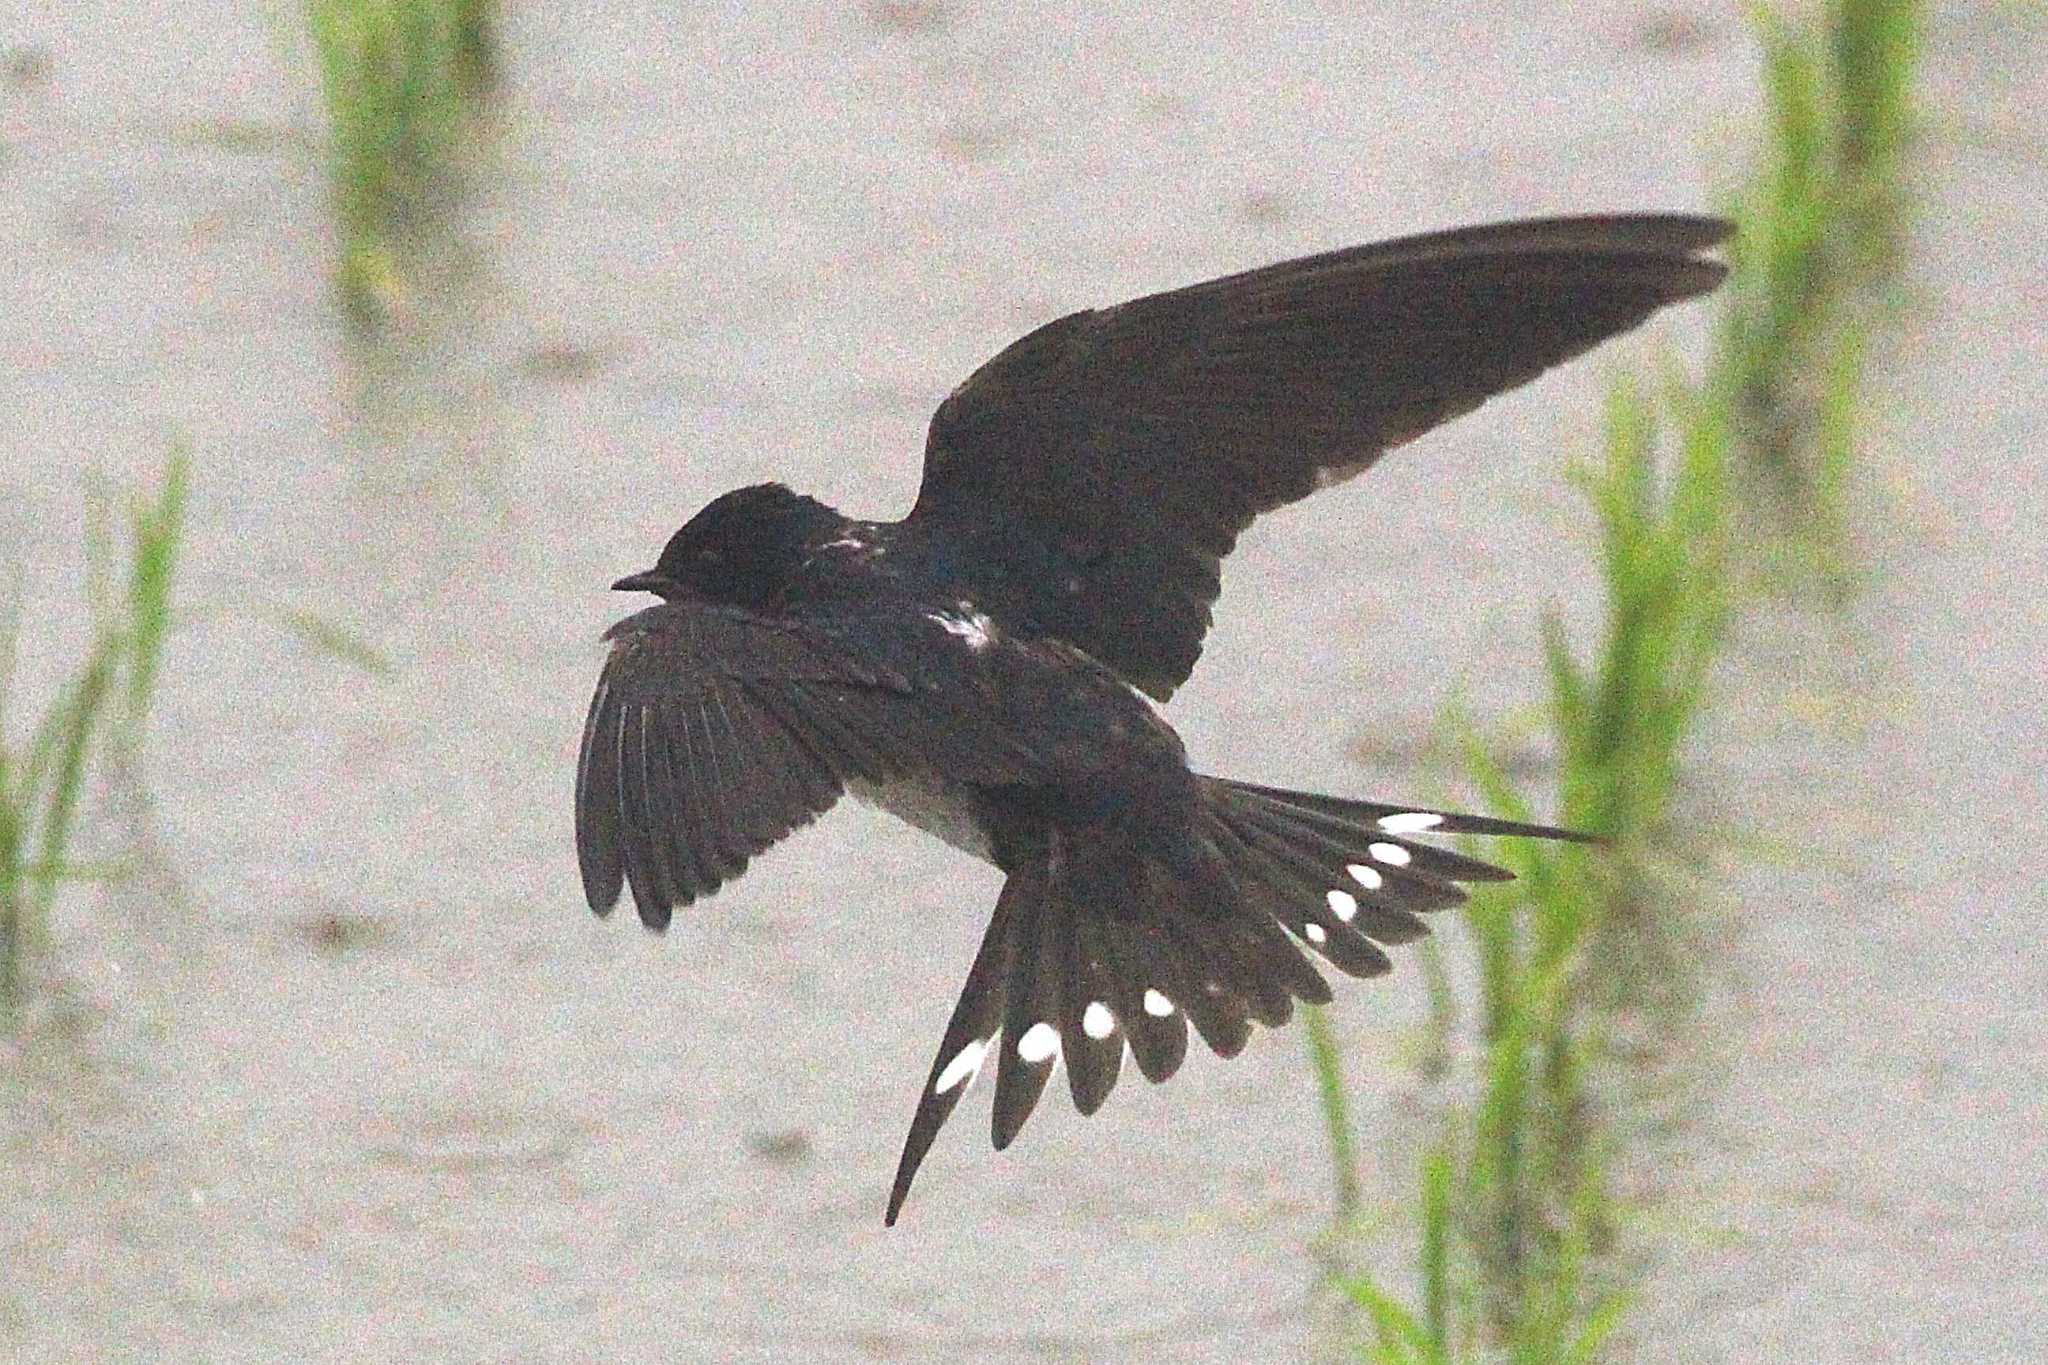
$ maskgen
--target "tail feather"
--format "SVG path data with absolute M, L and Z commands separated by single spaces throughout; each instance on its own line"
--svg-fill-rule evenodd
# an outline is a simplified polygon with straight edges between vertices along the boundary
M 1169 1010 L 1184 1016 L 1211 1051 L 1224 1058 L 1235 1057 L 1249 1041 L 1250 1029 L 1245 1002 L 1238 988 L 1240 965 L 1214 950 L 1199 920 L 1191 916 L 1185 924 L 1149 923 L 1143 932 L 1158 979 L 1148 984 Z
M 1250 1039 L 1252 1023 L 1267 1023 L 1288 1013 L 1283 991 L 1259 970 L 1259 963 L 1240 938 L 1222 926 L 1197 921 L 1183 926 L 1178 945 L 1191 980 L 1183 1001 L 1196 1027 L 1216 1054 L 1227 1059 L 1238 1055 Z M 1205 1016 L 1213 1025 L 1217 1038 L 1204 1025 Z
M 1242 835 L 1219 821 L 1218 840 L 1250 880 L 1246 897 L 1256 896 L 1285 931 L 1310 944 L 1342 973 L 1362 979 L 1390 972 L 1392 963 L 1375 939 L 1385 943 L 1403 942 L 1428 932 L 1419 919 L 1367 903 L 1348 902 L 1322 889 L 1322 867 L 1310 863 L 1300 868 L 1267 849 L 1260 836 Z M 1350 910 L 1349 918 L 1339 918 L 1339 908 Z
M 1512 872 L 1452 850 L 1413 841 L 1404 831 L 1422 829 L 1420 825 L 1405 826 L 1398 823 L 1404 816 L 1416 820 L 1449 821 L 1438 813 L 1413 811 L 1379 817 L 1366 824 L 1323 810 L 1261 795 L 1256 797 L 1239 796 L 1240 803 L 1262 812 L 1268 819 L 1317 835 L 1325 847 L 1340 851 L 1348 847 L 1354 860 L 1362 860 L 1361 855 L 1372 856 L 1388 866 L 1445 884 L 1458 881 L 1498 882 L 1512 880 Z M 1385 854 L 1380 845 L 1399 848 L 1408 858 Z M 1464 832 L 1433 823 L 1426 827 L 1431 831 Z M 1396 833 L 1384 827 L 1389 820 L 1396 822 Z M 1357 844 L 1362 834 L 1368 841 L 1362 850 Z M 1462 891 L 1457 893 L 1457 903 L 1464 899 Z
M 1076 916 L 1071 941 L 1072 960 L 1059 1028 L 1073 1105 L 1084 1116 L 1092 1115 L 1104 1103 L 1119 1077 L 1125 1048 L 1123 1003 L 1108 943 L 1113 927 L 1098 916 Z
M 1539 838 L 1596 844 L 1604 841 L 1597 835 L 1560 828 L 1406 805 L 1391 805 L 1276 788 L 1232 780 L 1211 778 L 1210 782 L 1242 797 L 1262 797 L 1271 801 L 1332 816 L 1358 826 L 1373 825 L 1385 833 L 1400 834 L 1427 832 L 1446 834 L 1473 834 Z
M 1141 927 L 1124 923 L 1111 924 L 1111 939 L 1122 972 L 1122 1004 L 1117 1008 L 1118 1018 L 1125 1022 L 1133 1055 L 1145 1079 L 1156 1084 L 1169 1079 L 1183 1063 L 1187 1048 L 1187 1021 L 1184 1013 L 1172 1005 L 1172 998 L 1164 988 L 1173 978 L 1164 949 Z
M 1241 798 L 1227 804 L 1219 818 L 1259 830 L 1298 867 L 1311 871 L 1326 881 L 1336 872 L 1338 885 L 1360 884 L 1373 894 L 1376 902 L 1409 912 L 1426 913 L 1464 903 L 1467 894 L 1455 884 L 1455 878 L 1417 867 L 1412 849 L 1380 830 L 1351 827 L 1333 830 L 1307 814 L 1280 803 Z M 1355 865 L 1378 869 L 1375 877 L 1365 877 L 1349 871 Z M 1489 880 L 1498 880 L 1499 869 L 1481 863 Z
M 1327 983 L 1270 913 L 1240 911 L 1229 924 L 1220 927 L 1221 949 L 1230 959 L 1242 964 L 1242 977 L 1251 1019 L 1268 1027 L 1279 1028 L 1291 1020 L 1295 999 L 1324 1004 L 1332 997 Z
M 1157 1084 L 1173 1076 L 1184 1060 L 1190 1023 L 1213 1053 L 1228 1058 L 1243 1050 L 1255 1022 L 1278 1028 L 1291 1017 L 1296 1000 L 1327 1003 L 1331 989 L 1302 946 L 1348 975 L 1369 978 L 1391 970 L 1384 948 L 1425 935 L 1422 915 L 1463 901 L 1462 882 L 1507 880 L 1512 874 L 1494 865 L 1413 839 L 1420 833 L 1472 833 L 1594 842 L 1588 835 L 1543 826 L 1200 778 L 1202 803 L 1191 849 L 1154 859 L 1053 830 L 1040 856 L 1011 870 L 927 1079 L 898 1167 L 885 1218 L 892 1225 L 937 1134 L 991 1054 L 998 1064 L 991 1134 L 997 1150 L 1009 1146 L 1034 1110 L 1057 1063 L 1065 1062 L 1074 1107 L 1085 1116 L 1101 1108 L 1118 1081 L 1126 1046 L 1144 1077 Z
M 1051 894 L 1053 879 L 1048 873 L 1034 869 L 1024 875 L 1035 885 L 1021 898 L 1011 927 L 1012 947 L 1003 1016 L 1004 1036 L 998 1058 L 996 1092 L 992 1112 L 992 1140 L 996 1151 L 1007 1149 L 1037 1104 L 1062 1050 L 1057 1021 L 1061 1019 L 1067 972 L 1066 944 L 1071 934 L 1070 907 L 1062 896 Z
M 1310 912 L 1319 901 L 1340 921 L 1339 927 L 1393 946 L 1425 936 L 1428 930 L 1418 915 L 1461 902 L 1464 894 L 1448 884 L 1414 878 L 1394 878 L 1358 859 L 1370 856 L 1323 843 L 1318 836 L 1303 831 L 1269 827 L 1264 821 L 1226 814 L 1217 821 L 1256 849 L 1269 867 L 1281 873 L 1272 885 L 1281 906 Z M 1353 867 L 1367 867 L 1365 874 L 1350 872 Z M 1333 900 L 1331 891 L 1344 892 Z
M 916 1172 L 940 1130 L 986 1064 L 989 1052 L 998 1044 L 1005 999 L 1005 982 L 1012 953 L 1011 928 L 1019 903 L 1034 892 L 1031 878 L 1012 877 L 1003 888 L 944 1034 L 925 1085 L 900 1159 L 885 1217 L 885 1224 L 894 1225 Z

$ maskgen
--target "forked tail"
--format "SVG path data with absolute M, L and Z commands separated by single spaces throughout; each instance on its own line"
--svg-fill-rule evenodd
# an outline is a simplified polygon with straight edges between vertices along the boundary
M 1416 834 L 1481 834 L 1587 841 L 1589 836 L 1550 827 L 1275 789 L 1202 777 L 1203 803 L 1191 846 L 1175 859 L 1140 858 L 1087 844 L 1086 835 L 1051 830 L 1043 857 L 1010 872 L 925 1085 L 892 1188 L 885 1221 L 893 1225 L 919 1166 L 943 1124 L 993 1054 L 997 1067 L 992 1127 L 995 1148 L 1005 1149 L 1034 1109 L 1057 1062 L 1065 1061 L 1074 1106 L 1086 1116 L 1102 1105 L 1119 1077 L 1126 1048 L 1148 1081 L 1172 1076 L 1185 1057 L 1189 1022 L 1211 1050 L 1227 1059 L 1243 1049 L 1254 1022 L 1278 1027 L 1290 1019 L 1294 1000 L 1327 1003 L 1331 990 L 1302 947 L 1353 977 L 1379 976 L 1392 966 L 1384 948 L 1428 933 L 1420 915 L 1464 901 L 1459 882 L 1509 880 L 1512 874 L 1491 864 L 1416 840 Z

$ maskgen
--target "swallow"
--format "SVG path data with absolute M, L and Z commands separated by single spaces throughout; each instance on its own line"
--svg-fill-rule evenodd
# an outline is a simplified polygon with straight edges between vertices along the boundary
M 1164 1082 L 1183 1064 L 1190 1027 L 1217 1056 L 1235 1056 L 1256 1024 L 1282 1026 L 1296 1003 L 1332 999 L 1318 961 L 1359 979 L 1389 972 L 1388 949 L 1426 934 L 1423 915 L 1463 901 L 1462 883 L 1507 880 L 1506 871 L 1418 836 L 1464 834 L 1582 840 L 1578 832 L 1420 807 L 1285 790 L 1198 773 L 1159 707 L 1192 672 L 1220 592 L 1220 564 L 1254 517 L 1354 477 L 1391 450 L 1724 279 L 1725 267 L 1705 254 L 1732 231 L 1717 218 L 1653 214 L 1523 220 L 1419 235 L 1292 260 L 1049 322 L 1002 350 L 943 400 L 930 424 L 916 503 L 901 521 L 861 521 L 774 482 L 738 489 L 711 501 L 670 538 L 653 567 L 612 585 L 662 599 L 616 624 L 582 735 L 573 803 L 580 874 L 589 905 L 603 916 L 629 887 L 641 921 L 654 931 L 850 792 L 999 869 L 1006 878 L 918 1099 L 884 1215 L 894 1225 L 921 1161 L 972 1081 L 993 1063 L 992 1145 L 1009 1146 L 1062 1063 L 1076 1110 L 1092 1115 L 1113 1091 L 1127 1054 L 1147 1081 Z

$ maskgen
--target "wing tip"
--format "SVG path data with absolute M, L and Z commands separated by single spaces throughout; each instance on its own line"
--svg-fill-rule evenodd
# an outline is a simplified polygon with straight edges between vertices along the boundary
M 1680 211 L 1641 211 L 1616 213 L 1573 214 L 1508 220 L 1497 225 L 1500 231 L 1549 239 L 1551 245 L 1666 255 L 1691 256 L 1729 241 L 1738 229 L 1735 221 L 1719 215 Z

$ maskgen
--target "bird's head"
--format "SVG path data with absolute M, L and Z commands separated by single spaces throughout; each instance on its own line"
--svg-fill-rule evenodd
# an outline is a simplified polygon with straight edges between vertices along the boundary
M 758 609 L 769 606 L 815 542 L 844 520 L 821 502 L 773 482 L 735 489 L 706 505 L 672 536 L 652 570 L 627 576 L 612 585 L 615 590 L 653 592 L 667 599 L 690 597 Z

